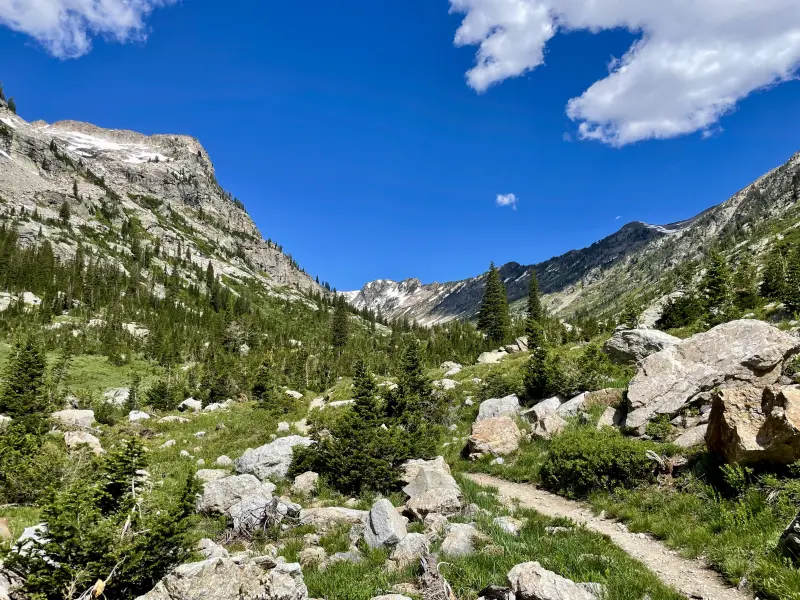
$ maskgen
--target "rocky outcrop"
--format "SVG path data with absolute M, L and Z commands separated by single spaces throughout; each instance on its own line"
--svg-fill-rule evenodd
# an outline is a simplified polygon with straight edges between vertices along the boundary
M 308 595 L 299 563 L 279 563 L 270 556 L 254 556 L 256 557 L 231 558 L 217 557 L 198 562 L 181 565 L 165 577 L 147 594 L 141 596 L 136 600 L 306 600 Z
M 681 339 L 658 330 L 652 329 L 618 329 L 604 345 L 603 349 L 613 361 L 624 364 L 633 364 L 666 348 L 680 344 Z
M 275 440 L 256 449 L 249 449 L 239 458 L 235 460 L 234 465 L 236 472 L 243 474 L 252 474 L 262 480 L 272 477 L 285 478 L 291 464 L 293 453 L 293 448 L 297 446 L 308 447 L 314 442 L 311 438 L 294 435 L 290 435 Z
M 766 387 L 749 386 L 742 388 L 721 390 L 714 394 L 712 407 L 705 439 L 709 450 L 723 456 L 726 461 L 743 465 L 768 464 L 790 464 L 800 459 L 800 386 L 780 387 L 776 386 Z
M 457 512 L 462 508 L 461 490 L 451 473 L 448 465 L 443 457 L 439 456 L 432 460 L 410 460 L 403 464 L 401 479 L 405 484 L 402 491 L 409 497 L 406 505 L 409 512 L 417 519 L 422 520 L 427 514 L 436 513 L 447 515 Z
M 510 454 L 518 450 L 520 441 L 522 437 L 520 430 L 514 420 L 506 416 L 501 416 L 473 422 L 472 431 L 468 441 L 468 454 L 472 457 L 488 454 L 499 456 Z
M 659 415 L 674 416 L 691 403 L 702 399 L 701 394 L 719 387 L 728 388 L 771 385 L 778 382 L 785 361 L 799 350 L 800 340 L 764 322 L 753 320 L 739 320 L 720 325 L 706 332 L 695 335 L 678 345 L 667 348 L 642 360 L 636 374 L 629 385 L 628 396 L 629 410 L 623 425 L 628 429 L 643 433 L 646 422 Z

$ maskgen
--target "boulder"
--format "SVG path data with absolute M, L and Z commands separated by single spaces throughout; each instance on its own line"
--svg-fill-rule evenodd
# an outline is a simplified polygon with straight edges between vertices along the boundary
M 234 462 L 231 458 L 226 455 L 221 455 L 216 459 L 215 464 L 222 467 L 233 467 Z
M 547 416 L 556 412 L 563 402 L 562 398 L 558 396 L 555 396 L 539 402 L 533 407 L 522 412 L 521 415 L 533 423 L 537 422 Z
M 506 351 L 501 349 L 501 350 L 492 351 L 484 352 L 480 354 L 477 360 L 477 364 L 495 364 L 499 362 L 508 355 Z
M 507 576 L 509 584 L 517 600 L 599 600 L 596 596 L 584 587 L 551 571 L 545 569 L 537 562 L 528 562 L 517 565 L 510 570 Z
M 151 419 L 150 418 L 150 415 L 144 411 L 134 410 L 129 413 L 128 418 L 129 422 L 137 422 Z
M 419 561 L 420 557 L 428 553 L 429 549 L 429 541 L 426 535 L 419 533 L 408 533 L 393 549 L 389 557 L 392 569 L 402 569 L 408 566 L 415 564 Z
M 262 480 L 266 479 L 272 476 L 283 478 L 288 472 L 292 459 L 294 446 L 300 446 L 307 447 L 313 443 L 311 438 L 294 435 L 290 435 L 276 440 L 254 450 L 249 448 L 240 458 L 236 459 L 234 465 L 237 472 L 243 474 L 252 474 Z
M 506 416 L 502 416 L 474 422 L 468 444 L 468 449 L 470 456 L 487 454 L 498 455 L 506 455 L 517 451 L 522 435 L 514 420 Z
M 457 557 L 469 555 L 475 552 L 475 542 L 483 537 L 473 524 L 456 523 L 448 524 L 445 537 L 440 548 L 442 555 L 450 557 Z
M 561 404 L 556 411 L 557 414 L 563 418 L 571 417 L 577 415 L 582 410 L 586 403 L 587 393 L 582 393 L 577 396 Z
M 666 348 L 680 344 L 682 340 L 676 337 L 655 329 L 618 329 L 604 345 L 603 349 L 613 361 L 624 364 L 633 364 Z
M 184 412 L 190 411 L 193 412 L 198 412 L 203 409 L 202 402 L 193 398 L 187 398 L 178 405 L 178 410 Z
M 431 460 L 416 459 L 407 461 L 402 465 L 402 473 L 399 479 L 406 484 L 402 489 L 410 499 L 436 489 L 446 488 L 454 490 L 460 495 L 461 491 L 455 480 L 451 475 L 449 466 L 441 455 Z
M 219 469 L 201 469 L 196 472 L 196 477 L 200 482 L 205 483 L 225 478 L 230 476 L 230 474 L 227 470 Z
M 521 336 L 515 339 L 514 344 L 522 351 L 528 351 L 529 349 L 528 340 L 528 336 Z
M 81 431 L 72 431 L 64 433 L 64 440 L 66 445 L 69 450 L 73 450 L 81 446 L 88 446 L 89 448 L 94 454 L 99 455 L 104 453 L 100 440 L 92 434 Z
M 216 543 L 212 540 L 208 538 L 203 538 L 198 541 L 197 548 L 202 556 L 206 559 L 213 558 L 228 558 L 230 553 L 222 546 Z
M 311 496 L 316 492 L 320 475 L 312 471 L 307 471 L 295 477 L 292 487 L 292 492 L 304 496 Z
M 343 507 L 321 507 L 317 508 L 301 509 L 299 516 L 299 522 L 300 526 L 309 525 L 322 532 L 331 530 L 343 524 L 356 525 L 362 524 L 369 513 L 366 511 Z
M 623 422 L 625 417 L 625 413 L 622 409 L 611 406 L 607 406 L 602 414 L 597 424 L 598 431 L 604 427 L 610 427 L 619 428 Z
M 797 352 L 800 340 L 758 320 L 738 320 L 723 324 L 649 356 L 640 362 L 638 371 L 630 383 L 627 396 L 629 408 L 624 427 L 642 434 L 648 421 L 659 415 L 675 416 L 686 406 L 713 389 L 771 385 L 779 382 L 784 362 Z
M 223 557 L 211 558 L 198 562 L 180 565 L 166 576 L 147 594 L 141 596 L 136 600 L 307 600 L 308 594 L 303 579 L 300 565 L 296 563 L 279 563 L 269 556 L 254 556 L 246 558 L 229 558 Z
M 231 476 L 207 482 L 203 486 L 202 492 L 197 498 L 197 511 L 205 513 L 227 513 L 231 506 L 249 496 L 259 496 L 270 497 L 275 488 L 273 483 L 259 481 L 255 476 L 248 474 Z
M 709 450 L 723 456 L 728 462 L 746 465 L 752 465 L 764 463 L 788 465 L 800 459 L 800 386 L 774 386 L 766 387 L 750 386 L 741 388 L 719 390 L 714 395 L 705 439 Z
M 494 518 L 493 523 L 505 532 L 514 536 L 518 536 L 522 528 L 525 524 L 523 521 L 509 516 L 502 516 Z
M 437 380 L 432 382 L 432 386 L 438 389 L 446 391 L 452 390 L 459 385 L 459 382 L 447 378 L 443 378 L 445 379 Z
M 95 413 L 91 410 L 85 410 L 69 409 L 52 413 L 51 416 L 61 427 L 81 429 L 87 429 L 91 428 L 95 421 Z
M 189 422 L 189 419 L 175 415 L 169 415 L 158 419 L 157 423 L 176 423 L 181 424 Z
M 235 532 L 242 534 L 248 534 L 259 528 L 265 528 L 279 524 L 287 517 L 297 517 L 301 511 L 301 506 L 288 500 L 263 494 L 255 494 L 244 497 L 226 512 L 232 521 L 232 527 Z
M 535 422 L 531 431 L 532 438 L 535 438 L 548 440 L 562 431 L 567 426 L 567 422 L 556 413 L 551 413 Z
M 128 400 L 130 393 L 130 389 L 125 387 L 121 388 L 112 388 L 103 393 L 103 398 L 106 403 L 118 406 L 123 406 Z
M 708 424 L 701 424 L 686 430 L 677 437 L 673 442 L 673 444 L 682 448 L 689 448 L 704 443 L 708 427 Z
M 408 511 L 418 520 L 423 520 L 428 514 L 435 513 L 446 515 L 457 513 L 460 511 L 463 505 L 460 489 L 446 488 L 435 488 L 423 493 L 415 496 L 408 500 L 406 504 Z
M 476 421 L 481 421 L 487 419 L 503 416 L 516 416 L 520 411 L 520 402 L 516 395 L 512 394 L 502 398 L 494 398 L 485 400 L 480 404 L 479 411 Z
M 303 398 L 303 394 L 297 391 L 291 390 L 286 390 L 285 394 L 296 400 Z
M 0 432 L 6 431 L 5 430 L 12 421 L 13 419 L 10 417 L 0 414 Z
M 366 520 L 364 530 L 364 540 L 370 548 L 390 547 L 399 543 L 407 534 L 406 526 L 407 520 L 399 514 L 391 502 L 384 498 L 375 502 L 370 511 Z

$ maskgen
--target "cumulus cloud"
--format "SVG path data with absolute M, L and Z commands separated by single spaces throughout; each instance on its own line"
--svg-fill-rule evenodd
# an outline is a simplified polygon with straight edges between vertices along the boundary
M 608 76 L 592 84 L 584 93 L 568 102 L 565 113 L 578 124 L 578 136 L 619 146 L 647 139 L 664 139 L 699 131 L 715 131 L 717 122 L 750 93 L 794 78 L 800 65 L 800 11 L 795 0 L 450 0 L 452 11 L 466 15 L 454 38 L 456 45 L 478 45 L 476 64 L 467 74 L 468 84 L 480 93 L 506 79 L 523 75 L 543 64 L 546 43 L 560 31 L 624 28 L 641 36 L 623 56 L 610 62 Z
M 33 37 L 49 52 L 59 58 L 74 58 L 86 54 L 91 49 L 92 37 L 99 36 L 119 42 L 140 41 L 146 38 L 145 18 L 155 9 L 173 3 L 178 0 L 0 0 L 0 24 Z
M 496 198 L 496 205 L 500 207 L 507 207 L 511 206 L 512 210 L 516 210 L 518 199 L 513 192 L 509 194 L 498 194 Z

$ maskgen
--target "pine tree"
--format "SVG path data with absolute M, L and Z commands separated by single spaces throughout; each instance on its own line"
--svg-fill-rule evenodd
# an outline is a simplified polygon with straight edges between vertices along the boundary
M 44 354 L 32 334 L 16 344 L 13 354 L 6 369 L 4 384 L 0 393 L 0 413 L 15 419 L 20 419 L 30 430 L 38 429 L 45 416 L 48 406 L 45 390 L 45 372 L 46 366 Z
M 529 287 L 527 309 L 527 318 L 535 322 L 543 323 L 544 315 L 544 309 L 541 300 L 541 295 L 537 276 L 535 271 L 531 268 L 531 278 L 529 283 Z
M 774 300 L 782 301 L 786 292 L 786 265 L 784 257 L 780 249 L 776 248 L 771 251 L 766 260 L 763 271 L 763 280 L 759 290 L 762 297 Z
M 787 270 L 786 285 L 783 295 L 783 301 L 788 309 L 793 313 L 800 313 L 800 246 L 793 248 L 788 258 Z
M 12 113 L 16 114 L 17 110 L 16 102 L 15 102 L 14 98 L 9 98 L 7 104 L 8 108 Z
M 486 278 L 484 294 L 478 317 L 478 329 L 484 333 L 488 342 L 493 345 L 503 344 L 508 338 L 510 327 L 510 318 L 506 290 L 494 263 L 491 263 L 489 272 Z
M 540 325 L 532 329 L 529 335 L 530 356 L 523 374 L 523 381 L 526 399 L 531 403 L 535 403 L 550 396 L 560 393 L 564 379 L 556 359 L 546 346 L 544 332 Z
M 335 303 L 335 307 L 332 319 L 331 330 L 331 341 L 334 348 L 341 349 L 347 344 L 349 332 L 349 313 L 344 296 L 337 296 Z
M 737 309 L 744 311 L 754 309 L 758 304 L 759 299 L 756 281 L 756 269 L 749 257 L 745 255 L 741 258 L 733 279 L 734 297 L 734 301 Z
M 710 255 L 707 269 L 700 286 L 701 300 L 709 321 L 712 325 L 722 323 L 731 316 L 733 301 L 732 292 L 731 273 L 726 259 L 720 251 L 712 251 Z

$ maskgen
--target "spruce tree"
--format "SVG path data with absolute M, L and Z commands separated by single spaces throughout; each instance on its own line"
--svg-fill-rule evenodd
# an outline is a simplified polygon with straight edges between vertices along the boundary
M 0 413 L 15 419 L 19 419 L 26 427 L 34 430 L 40 427 L 48 408 L 48 403 L 45 391 L 45 372 L 46 366 L 44 354 L 34 336 L 30 334 L 16 344 L 11 358 L 6 368 L 3 387 L 0 391 Z
M 527 318 L 535 322 L 543 323 L 544 311 L 541 300 L 541 295 L 537 276 L 535 271 L 531 268 L 531 278 L 529 284 L 529 288 L 527 308 Z
M 533 328 L 529 334 L 529 341 L 530 355 L 523 374 L 523 382 L 526 400 L 531 403 L 535 403 L 550 396 L 558 394 L 563 386 L 563 375 L 556 358 L 547 348 L 543 329 L 539 326 Z
M 331 342 L 334 348 L 341 349 L 347 344 L 349 332 L 349 311 L 344 296 L 338 296 L 335 301 L 335 306 L 331 326 Z
M 71 215 L 71 211 L 67 200 L 63 201 L 59 210 L 59 221 L 64 225 L 68 227 Z
M 732 292 L 731 272 L 724 255 L 717 250 L 711 252 L 706 272 L 700 285 L 701 300 L 709 322 L 713 325 L 721 323 L 730 318 L 733 301 Z
M 756 281 L 756 269 L 749 257 L 745 255 L 741 258 L 733 279 L 734 297 L 734 301 L 737 309 L 744 311 L 754 309 L 758 304 L 759 299 Z
M 764 265 L 763 274 L 763 279 L 759 291 L 761 296 L 768 299 L 782 301 L 786 291 L 786 265 L 784 257 L 780 249 L 775 247 L 768 256 Z
M 786 285 L 783 295 L 783 301 L 788 309 L 793 313 L 800 313 L 800 246 L 793 248 L 788 258 L 787 270 Z
M 9 98 L 7 104 L 8 108 L 12 113 L 16 114 L 17 110 L 16 102 L 15 102 L 14 98 Z
M 510 324 L 510 317 L 507 298 L 506 289 L 494 264 L 492 262 L 486 280 L 484 294 L 478 317 L 478 329 L 484 333 L 488 342 L 492 345 L 499 345 L 504 343 L 509 336 Z

